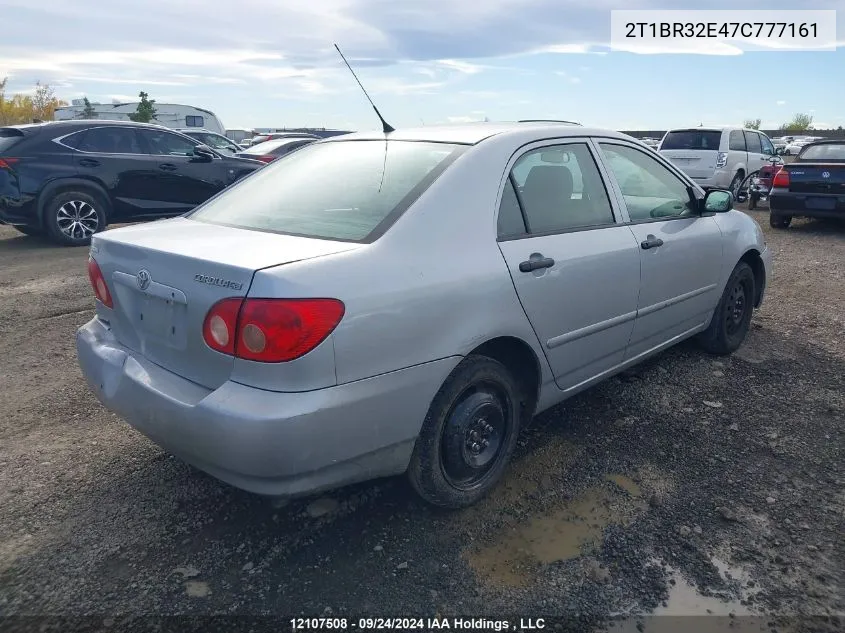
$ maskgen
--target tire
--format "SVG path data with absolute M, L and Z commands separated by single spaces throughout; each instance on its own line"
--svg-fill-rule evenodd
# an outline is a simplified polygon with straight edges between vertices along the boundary
M 792 216 L 788 215 L 777 215 L 770 212 L 769 224 L 772 228 L 781 229 L 785 229 L 789 227 L 792 220 Z
M 745 178 L 744 172 L 740 171 L 736 173 L 729 186 L 729 189 L 734 197 L 734 201 L 739 201 L 739 195 L 742 184 Z
M 14 228 L 21 233 L 28 236 L 43 236 L 45 233 L 44 229 L 39 227 L 23 226 L 19 226 L 13 225 L 13 229 Z
M 789 149 L 785 149 L 782 155 L 791 156 L 791 151 Z
M 749 195 L 748 204 L 748 209 L 753 211 L 756 207 L 757 203 L 757 196 L 756 196 L 752 194 Z
M 105 205 L 99 197 L 83 190 L 71 190 L 58 193 L 46 204 L 44 212 L 44 224 L 51 239 L 60 244 L 68 246 L 84 246 L 90 244 L 91 236 L 95 233 L 104 230 L 107 224 Z
M 737 350 L 743 343 L 750 329 L 755 295 L 755 278 L 751 268 L 746 262 L 739 262 L 731 274 L 719 303 L 706 330 L 699 335 L 699 342 L 707 352 L 717 355 L 728 355 Z
M 486 495 L 501 479 L 517 442 L 523 398 L 517 382 L 503 364 L 488 357 L 470 355 L 454 369 L 434 398 L 425 419 L 409 464 L 408 475 L 413 488 L 425 501 L 439 507 L 455 509 L 472 505 Z

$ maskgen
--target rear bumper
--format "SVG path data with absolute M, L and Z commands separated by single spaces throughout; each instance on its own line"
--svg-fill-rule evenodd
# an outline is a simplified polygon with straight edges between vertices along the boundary
M 711 176 L 705 177 L 692 177 L 692 180 L 702 188 L 706 190 L 713 189 L 728 189 L 731 183 L 733 177 L 732 173 L 726 170 L 716 170 Z
M 77 331 L 77 354 L 82 371 L 99 401 L 167 451 L 219 479 L 246 491 L 275 496 L 296 496 L 405 471 L 432 398 L 460 358 L 443 359 L 364 380 L 309 392 L 284 393 L 261 390 L 230 381 L 211 391 L 153 364 L 117 343 L 107 326 L 95 318 Z
M 840 218 L 845 219 L 845 196 L 826 194 L 807 194 L 790 192 L 782 189 L 773 189 L 769 195 L 770 213 L 777 215 L 787 215 L 817 218 Z M 830 208 L 819 208 L 826 205 Z M 830 201 L 819 204 L 823 200 Z

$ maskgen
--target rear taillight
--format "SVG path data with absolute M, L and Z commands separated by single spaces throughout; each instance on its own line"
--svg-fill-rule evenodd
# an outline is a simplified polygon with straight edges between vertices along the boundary
M 256 158 L 256 159 L 265 163 L 268 163 L 273 161 L 276 157 L 277 156 L 271 155 L 262 155 L 254 157 Z
M 20 161 L 18 158 L 0 158 L 0 169 L 5 169 L 12 170 L 14 164 Z
M 725 167 L 727 163 L 728 154 L 724 152 L 719 152 L 717 156 L 717 160 L 716 165 L 717 168 Z
M 93 258 L 89 258 L 88 263 L 88 273 L 90 281 L 96 297 L 102 304 L 109 308 L 113 308 L 113 302 L 107 285 L 103 275 L 97 263 Z
M 238 313 L 243 302 L 242 298 L 228 298 L 214 304 L 206 316 L 203 326 L 203 337 L 207 345 L 217 351 L 230 355 L 234 355 Z
M 774 177 L 772 184 L 773 187 L 778 187 L 789 188 L 790 183 L 789 173 L 782 167 L 777 173 Z
M 329 336 L 343 317 L 345 307 L 341 301 L 334 299 L 252 299 L 230 298 L 221 301 L 214 305 L 207 315 L 203 327 L 203 339 L 212 349 L 242 359 L 263 362 L 282 362 L 294 360 L 310 352 Z

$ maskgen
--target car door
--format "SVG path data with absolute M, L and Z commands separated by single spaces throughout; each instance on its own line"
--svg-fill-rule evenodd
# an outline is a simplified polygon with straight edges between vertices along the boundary
M 509 175 L 505 182 L 498 216 L 499 246 L 507 264 L 518 296 L 539 340 L 560 388 L 568 392 L 621 363 L 634 324 L 639 286 L 639 248 L 608 195 L 590 143 L 587 139 L 563 143 L 557 142 L 529 148 L 509 165 Z
M 743 130 L 731 130 L 728 135 L 728 158 L 726 163 L 726 167 L 730 173 L 728 178 L 733 178 L 738 169 L 745 169 L 748 162 L 748 152 L 746 140 Z
M 722 266 L 722 234 L 714 217 L 700 215 L 695 189 L 676 171 L 649 153 L 623 141 L 607 140 L 600 143 L 601 157 L 614 177 L 614 189 L 627 210 L 629 228 L 639 246 L 641 277 L 636 319 L 626 353 L 627 360 L 636 357 L 691 333 L 704 323 L 716 307 L 722 290 L 718 285 Z
M 154 204 L 156 174 L 157 170 L 156 162 L 143 150 L 134 128 L 110 125 L 90 128 L 63 138 L 60 142 L 75 149 L 74 158 L 79 175 L 102 184 L 111 198 L 111 219 L 131 217 L 143 212 Z
M 194 155 L 194 149 L 198 144 L 195 140 L 163 129 L 144 128 L 137 130 L 144 148 L 155 159 L 157 166 L 156 188 L 158 208 L 156 213 L 160 215 L 174 215 L 184 213 L 213 196 L 228 184 L 228 169 L 221 158 L 217 156 L 211 160 Z
M 747 162 L 748 168 L 748 173 L 753 173 L 759 171 L 766 163 L 770 156 L 764 154 L 762 142 L 760 134 L 754 131 L 745 130 L 744 133 L 748 150 L 748 158 Z

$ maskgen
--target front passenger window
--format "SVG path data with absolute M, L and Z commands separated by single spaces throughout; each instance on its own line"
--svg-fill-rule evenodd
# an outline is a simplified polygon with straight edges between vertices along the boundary
M 151 155 L 189 156 L 193 154 L 194 149 L 198 143 L 196 140 L 184 138 L 175 134 L 161 130 L 140 129 L 139 133 L 149 146 Z
M 688 217 L 697 213 L 696 205 L 691 196 L 687 185 L 656 159 L 636 149 L 623 145 L 601 143 L 600 145 L 621 190 L 632 222 L 662 218 Z
M 528 230 L 530 234 L 558 232 L 575 229 L 612 225 L 615 221 L 609 199 L 589 147 L 582 142 L 546 147 L 528 152 L 517 161 L 512 171 Z

